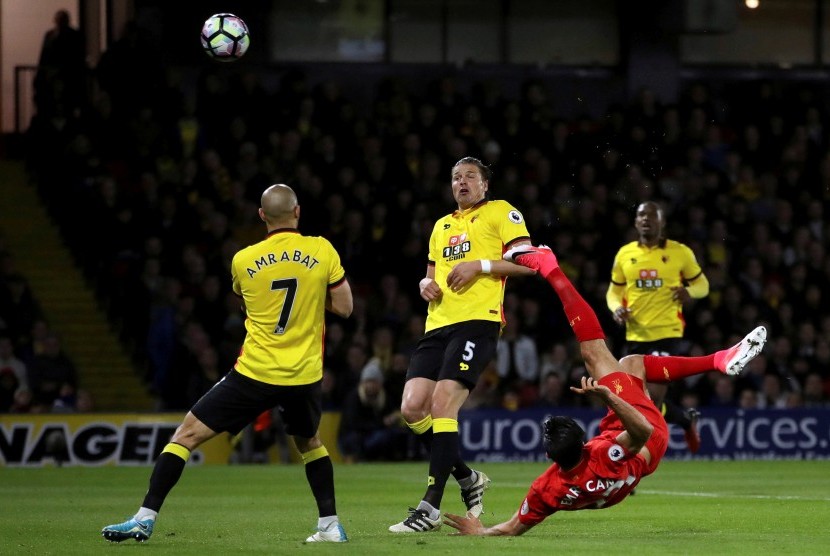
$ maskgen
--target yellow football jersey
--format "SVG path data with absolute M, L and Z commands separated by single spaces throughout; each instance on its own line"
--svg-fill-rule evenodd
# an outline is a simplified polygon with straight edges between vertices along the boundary
M 453 292 L 447 286 L 447 276 L 454 266 L 460 262 L 483 259 L 499 260 L 510 244 L 519 240 L 530 240 L 522 214 L 508 203 L 500 200 L 490 201 L 485 200 L 466 210 L 457 210 L 437 221 L 431 234 L 429 246 L 429 264 L 435 267 L 434 278 L 443 291 L 442 296 L 429 304 L 426 331 L 460 322 L 472 320 L 485 320 L 503 322 L 504 318 L 502 305 L 506 278 L 488 274 L 480 274 L 460 292 Z
M 628 341 L 646 342 L 666 338 L 678 338 L 683 336 L 685 326 L 681 303 L 672 299 L 671 287 L 682 286 L 684 280 L 689 281 L 696 279 L 702 272 L 693 252 L 684 244 L 671 240 L 666 240 L 663 246 L 648 247 L 636 241 L 625 245 L 617 252 L 612 270 L 611 280 L 614 284 L 626 286 L 622 304 L 631 310 L 631 316 L 626 324 L 626 337 Z
M 270 232 L 265 240 L 241 250 L 234 257 L 232 263 L 233 291 L 244 299 L 247 316 L 245 324 L 247 333 L 235 367 L 238 372 L 261 382 L 280 385 L 302 385 L 312 383 L 322 379 L 325 305 L 328 290 L 341 284 L 346 279 L 339 255 L 329 241 L 322 237 L 304 236 L 294 229 L 281 229 Z

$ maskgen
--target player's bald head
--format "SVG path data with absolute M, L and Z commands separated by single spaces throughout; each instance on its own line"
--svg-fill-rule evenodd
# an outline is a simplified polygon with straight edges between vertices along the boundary
M 268 222 L 276 222 L 286 220 L 294 217 L 295 209 L 298 205 L 298 201 L 295 193 L 289 186 L 282 184 L 275 184 L 266 189 L 263 193 L 261 199 L 261 208 Z

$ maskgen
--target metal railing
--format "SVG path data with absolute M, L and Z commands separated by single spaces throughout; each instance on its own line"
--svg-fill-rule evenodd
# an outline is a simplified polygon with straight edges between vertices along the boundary
M 37 66 L 31 65 L 20 65 L 14 67 L 14 127 L 16 135 L 22 133 L 27 130 L 36 111 L 34 100 L 34 81 L 37 70 Z

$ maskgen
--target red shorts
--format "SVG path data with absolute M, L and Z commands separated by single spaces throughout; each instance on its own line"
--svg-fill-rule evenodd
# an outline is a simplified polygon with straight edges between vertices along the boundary
M 605 386 L 622 399 L 631 405 L 641 413 L 653 427 L 653 433 L 645 444 L 651 455 L 651 460 L 646 475 L 653 473 L 666 451 L 668 443 L 668 427 L 662 414 L 645 392 L 643 381 L 636 376 L 623 372 L 616 372 L 605 376 L 599 380 L 600 384 Z M 598 427 L 601 432 L 609 430 L 621 432 L 625 430 L 620 420 L 610 408 Z

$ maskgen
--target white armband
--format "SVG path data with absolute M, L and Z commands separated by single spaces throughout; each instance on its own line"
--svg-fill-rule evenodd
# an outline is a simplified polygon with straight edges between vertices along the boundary
M 481 268 L 481 272 L 487 274 L 491 272 L 492 265 L 490 260 L 481 259 L 483 260 L 480 260 Z

